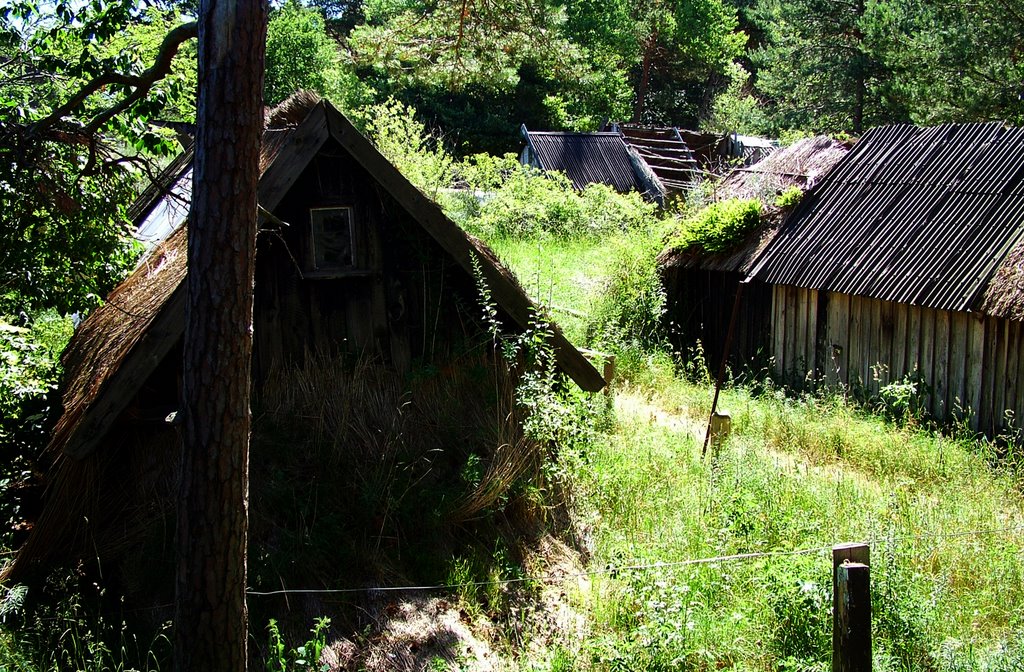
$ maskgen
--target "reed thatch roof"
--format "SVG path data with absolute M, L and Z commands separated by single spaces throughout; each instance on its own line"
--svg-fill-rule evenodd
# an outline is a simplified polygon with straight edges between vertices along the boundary
M 979 307 L 980 312 L 1000 318 L 1024 321 L 1024 238 L 1016 244 L 999 265 L 983 295 Z
M 848 146 L 824 135 L 801 140 L 786 148 L 776 151 L 752 166 L 735 169 L 714 186 L 715 200 L 735 198 L 760 199 L 763 207 L 763 225 L 728 252 L 708 253 L 701 250 L 670 248 L 662 252 L 658 259 L 659 266 L 664 267 L 747 273 L 777 233 L 782 220 L 787 213 L 774 204 L 777 195 L 788 188 L 795 186 L 807 191 L 850 150 Z
M 141 264 L 79 328 L 64 355 L 66 378 L 63 393 L 64 410 L 47 451 L 51 453 L 62 451 L 74 457 L 88 453 L 100 440 L 136 390 L 179 339 L 183 329 L 183 283 L 186 272 L 186 228 L 182 221 L 166 221 L 167 237 L 146 256 Z M 285 103 L 295 109 L 271 114 L 271 122 L 288 125 L 266 131 L 261 159 L 260 206 L 265 214 L 274 208 L 326 140 L 333 137 L 428 231 L 468 274 L 477 259 L 496 302 L 522 329 L 527 328 L 537 310 L 513 275 L 482 242 L 464 232 L 442 212 L 437 205 L 416 189 L 330 103 L 305 100 L 304 104 Z M 604 386 L 602 376 L 555 328 L 554 343 L 558 365 L 584 389 L 594 391 Z M 152 212 L 160 199 L 169 197 L 166 190 L 149 193 L 152 204 L 135 208 L 142 219 Z M 183 177 L 189 169 L 184 164 L 179 168 Z

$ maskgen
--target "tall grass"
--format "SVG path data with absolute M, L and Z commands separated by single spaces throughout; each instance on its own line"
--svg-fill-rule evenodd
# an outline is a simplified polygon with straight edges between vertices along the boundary
M 831 545 L 844 541 L 871 542 L 876 667 L 883 670 L 1014 669 L 1024 657 L 1019 637 L 1024 630 L 1024 502 L 1012 476 L 993 469 L 981 444 L 893 426 L 833 399 L 790 399 L 773 391 L 756 396 L 744 388 L 726 389 L 721 404 L 733 412 L 735 433 L 722 448 L 702 461 L 699 435 L 710 401 L 707 388 L 664 375 L 655 386 L 624 391 L 634 402 L 620 405 L 618 430 L 592 445 L 585 459 L 573 458 L 580 513 L 593 525 L 595 566 L 669 565 L 602 575 L 577 594 L 579 606 L 591 614 L 592 636 L 574 650 L 577 669 L 827 669 L 831 660 Z M 810 553 L 676 566 L 672 563 L 744 553 L 806 551 Z
M 967 432 L 944 434 L 875 416 L 841 396 L 792 396 L 762 380 L 756 387 L 729 386 L 718 403 L 733 416 L 733 434 L 723 447 L 701 460 L 701 445 L 713 390 L 700 357 L 674 363 L 657 347 L 640 348 L 621 340 L 615 345 L 620 364 L 618 423 L 613 431 L 560 457 L 572 482 L 581 524 L 592 531 L 592 568 L 602 570 L 572 591 L 577 608 L 588 615 L 589 636 L 556 643 L 548 660 L 563 669 L 592 670 L 742 669 L 825 670 L 831 665 L 831 545 L 847 540 L 871 543 L 875 665 L 880 670 L 1019 670 L 1024 660 L 1024 490 L 1016 473 L 996 459 L 996 444 L 976 440 Z M 609 275 L 620 259 L 619 239 L 598 241 L 497 240 L 496 248 L 533 288 L 542 288 L 566 310 L 574 334 L 590 335 Z M 760 552 L 773 554 L 762 558 L 690 564 L 691 560 Z M 531 658 L 531 669 L 556 669 L 554 664 Z

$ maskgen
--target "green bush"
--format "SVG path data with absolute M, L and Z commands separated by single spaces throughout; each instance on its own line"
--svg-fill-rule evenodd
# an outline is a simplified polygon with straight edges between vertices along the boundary
M 60 316 L 55 311 L 47 311 L 32 317 L 27 327 L 16 326 L 6 318 L 0 316 L 0 460 L 4 467 L 0 471 L 0 521 L 5 535 L 20 518 L 16 484 L 24 482 L 30 474 L 32 459 L 45 444 L 52 399 L 60 375 L 59 356 L 71 335 L 73 328 L 70 318 Z
M 663 342 L 661 320 L 665 307 L 665 293 L 657 271 L 656 259 L 657 253 L 656 236 L 649 232 L 637 231 L 635 236 L 615 238 L 615 253 L 606 271 L 603 287 L 592 309 L 588 331 L 588 341 L 600 348 L 618 351 L 633 347 L 648 350 L 655 348 Z
M 479 194 L 482 202 L 471 216 L 462 218 L 462 223 L 469 231 L 486 239 L 505 237 L 536 237 L 551 236 L 563 239 L 590 238 L 631 230 L 653 216 L 654 205 L 646 202 L 638 193 L 620 194 L 604 184 L 590 184 L 581 192 L 576 191 L 569 180 L 560 173 L 544 172 L 519 164 L 514 154 L 498 158 L 474 156 L 458 168 L 465 184 L 475 194 Z
M 699 248 L 707 252 L 724 252 L 732 248 L 761 223 L 761 202 L 757 199 L 727 199 L 707 206 L 684 220 L 669 242 L 672 248 L 689 249 Z
M 780 208 L 786 208 L 798 204 L 803 196 L 803 191 L 799 186 L 793 185 L 782 191 L 776 198 L 774 202 L 775 205 Z
M 441 189 L 450 186 L 453 180 L 453 159 L 445 150 L 439 138 L 430 132 L 416 117 L 416 109 L 392 99 L 363 111 L 363 115 L 369 120 L 366 125 L 367 135 L 381 153 L 399 169 L 406 178 L 422 191 L 436 198 Z

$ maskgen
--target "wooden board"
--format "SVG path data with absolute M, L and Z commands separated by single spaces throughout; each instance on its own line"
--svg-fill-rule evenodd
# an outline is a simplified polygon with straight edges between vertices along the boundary
M 916 306 L 907 306 L 906 352 L 904 362 L 904 371 L 909 375 L 916 378 L 921 372 L 920 349 L 920 340 L 922 309 Z
M 949 311 L 943 310 L 935 310 L 935 334 L 933 358 L 934 364 L 934 383 L 935 393 L 933 399 L 933 413 L 938 418 L 944 420 L 949 418 L 948 391 L 949 339 L 950 317 Z
M 808 291 L 803 288 L 795 288 L 794 293 L 795 314 L 794 319 L 794 356 L 793 381 L 799 390 L 804 388 L 807 370 L 808 352 L 807 326 L 808 300 Z
M 928 386 L 928 394 L 924 407 L 934 414 L 935 408 L 935 371 L 933 365 L 933 349 L 935 329 L 935 311 L 928 308 L 921 308 L 920 350 L 919 358 L 922 375 Z
M 978 314 L 969 314 L 968 319 L 968 328 L 966 352 L 965 377 L 965 399 L 966 407 L 971 409 L 971 428 L 977 430 L 982 427 L 983 401 L 982 394 L 985 332 L 985 318 Z
M 1021 345 L 1021 322 L 1007 320 L 1008 334 L 1006 376 L 1005 408 L 1011 410 L 1015 422 L 1020 416 L 1017 412 L 1019 402 L 1018 397 L 1019 389 L 1018 385 L 1020 361 L 1019 352 Z
M 895 327 L 894 305 L 891 301 L 877 301 L 880 311 L 878 338 L 878 349 L 880 366 L 878 372 L 879 380 L 877 384 L 881 386 L 889 384 L 893 379 L 893 358 Z
M 909 314 L 913 308 L 905 304 L 893 304 L 894 322 L 894 328 L 891 346 L 891 358 L 890 381 L 904 380 L 908 372 L 907 365 L 907 334 Z
M 772 333 L 773 353 L 775 368 L 775 375 L 778 380 L 782 380 L 785 364 L 785 353 L 784 349 L 785 337 L 784 309 L 785 305 L 785 287 L 775 285 L 772 291 Z
M 1006 379 L 1008 352 L 1008 321 L 993 318 L 995 324 L 997 349 L 995 355 L 995 378 L 993 392 L 994 406 L 993 427 L 996 432 L 1002 427 L 1005 418 L 1006 404 Z
M 794 385 L 798 366 L 796 359 L 796 348 L 797 296 L 798 288 L 792 287 L 786 287 L 785 314 L 785 341 L 784 345 L 786 366 L 784 372 L 784 379 L 788 385 Z
M 849 372 L 849 354 L 850 350 L 849 335 L 850 311 L 850 299 L 849 295 L 838 293 L 832 293 L 829 298 L 829 345 L 831 350 L 832 366 L 835 371 L 837 384 L 848 388 L 852 381 Z
M 818 314 L 819 298 L 817 290 L 807 290 L 807 316 L 805 342 L 806 369 L 810 372 L 810 381 L 813 387 L 817 388 L 817 382 L 821 377 L 821 372 L 817 362 L 818 342 Z
M 863 331 L 861 305 L 860 297 L 849 296 L 849 328 L 847 338 L 847 348 L 848 384 L 851 390 L 858 391 L 863 388 L 863 373 L 862 369 L 863 351 L 862 347 L 863 337 Z
M 948 407 L 955 415 L 958 421 L 970 413 L 966 398 L 967 360 L 967 344 L 970 318 L 967 313 L 960 311 L 951 312 L 949 356 L 948 372 L 949 382 L 947 396 Z

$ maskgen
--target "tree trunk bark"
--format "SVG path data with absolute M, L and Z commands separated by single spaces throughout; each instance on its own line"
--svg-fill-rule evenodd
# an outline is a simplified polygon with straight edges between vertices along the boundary
M 252 344 L 252 317 L 259 158 L 263 121 L 262 95 L 267 11 L 265 0 L 202 0 L 199 15 L 199 94 L 192 208 L 189 223 L 187 294 L 183 372 L 183 442 L 178 503 L 176 605 L 174 638 L 175 670 L 241 672 L 247 668 L 246 578 L 250 367 Z
M 642 60 L 640 77 L 637 88 L 632 121 L 638 124 L 642 123 L 642 119 L 645 109 L 646 101 L 646 97 L 649 87 L 650 74 L 653 64 L 654 53 L 657 47 L 658 32 L 655 30 L 649 37 L 644 47 Z

